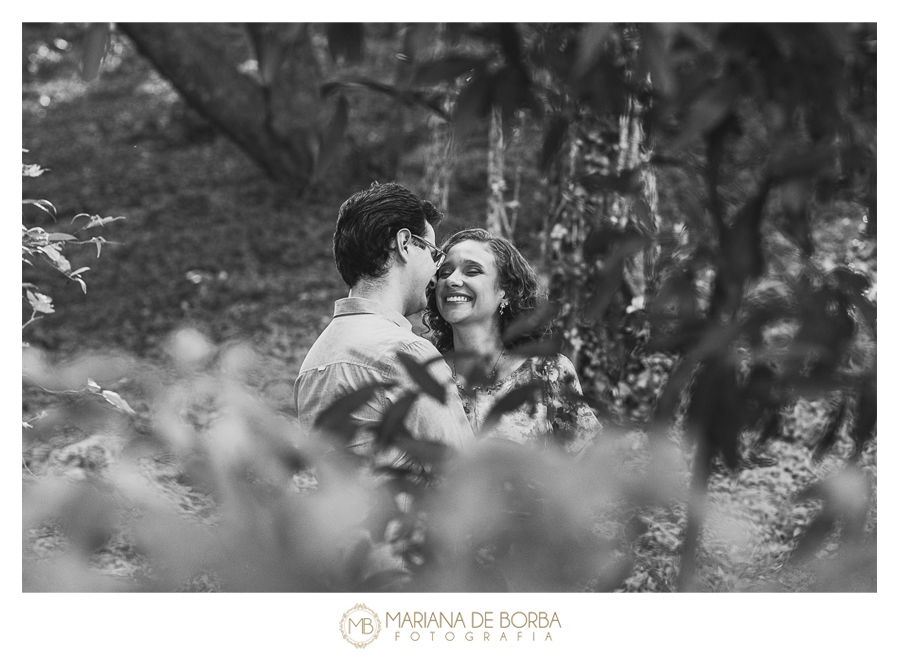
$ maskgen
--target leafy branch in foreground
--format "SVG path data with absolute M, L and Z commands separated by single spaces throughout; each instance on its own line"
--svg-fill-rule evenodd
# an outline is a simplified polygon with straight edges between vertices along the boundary
M 91 269 L 87 266 L 74 268 L 63 252 L 68 245 L 96 244 L 98 259 L 102 248 L 107 242 L 101 235 L 80 240 L 79 234 L 91 229 L 109 224 L 124 217 L 103 216 L 80 213 L 72 218 L 72 222 L 84 218 L 89 219 L 86 223 L 70 233 L 50 232 L 39 226 L 28 228 L 23 224 L 22 231 L 22 258 L 24 263 L 33 267 L 39 262 L 44 263 L 68 279 L 77 283 L 86 295 L 87 285 L 81 275 Z M 41 316 L 55 312 L 52 298 L 32 283 L 22 282 L 24 300 L 31 306 L 31 316 L 23 325 L 23 330 Z M 50 201 L 42 199 L 23 199 L 23 205 L 37 208 L 55 221 L 59 219 L 55 206 Z M 23 164 L 22 177 L 37 177 L 48 171 L 35 164 Z

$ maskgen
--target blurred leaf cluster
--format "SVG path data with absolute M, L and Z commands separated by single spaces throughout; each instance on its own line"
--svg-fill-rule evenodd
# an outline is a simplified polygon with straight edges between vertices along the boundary
M 46 389 L 71 389 L 60 402 L 24 430 L 23 589 L 33 591 L 665 591 L 675 589 L 689 497 L 689 461 L 677 441 L 649 444 L 645 432 L 605 431 L 575 460 L 561 450 L 529 448 L 503 441 L 485 441 L 471 454 L 453 454 L 440 446 L 414 441 L 403 429 L 406 403 L 385 415 L 391 431 L 381 434 L 380 452 L 405 455 L 373 469 L 351 449 L 356 431 L 346 411 L 363 402 L 367 391 L 352 394 L 311 432 L 274 410 L 249 383 L 265 365 L 244 345 L 215 346 L 197 331 L 184 330 L 169 338 L 167 363 L 157 364 L 99 353 L 63 363 L 35 347 L 25 350 L 24 376 Z M 701 560 L 701 587 L 718 591 L 778 591 L 798 586 L 772 576 L 783 568 L 809 588 L 867 589 L 873 551 L 870 506 L 874 452 L 866 448 L 856 470 L 840 470 L 846 443 L 839 441 L 842 459 L 830 457 L 817 467 L 804 447 L 765 469 L 743 470 L 739 482 L 725 472 L 713 474 L 711 488 L 722 521 L 711 518 Z M 134 403 L 130 412 L 75 388 L 83 380 L 103 389 L 114 387 Z M 821 570 L 816 577 L 787 561 L 795 543 L 802 557 Z M 850 562 L 861 570 L 862 580 L 841 581 Z M 836 543 L 828 522 L 842 524 L 846 541 Z M 752 499 L 739 501 L 732 493 L 736 485 Z M 827 501 L 820 511 L 812 504 L 818 495 Z M 815 485 L 817 475 L 828 471 L 833 476 Z M 796 502 L 790 496 L 808 486 Z M 812 539 L 803 527 L 814 524 Z

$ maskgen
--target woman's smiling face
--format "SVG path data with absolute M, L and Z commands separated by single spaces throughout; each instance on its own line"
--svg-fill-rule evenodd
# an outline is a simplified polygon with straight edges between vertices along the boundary
M 501 301 L 505 295 L 500 289 L 498 271 L 493 253 L 487 244 L 473 240 L 464 240 L 450 248 L 445 261 L 438 270 L 436 276 L 436 301 L 438 310 L 443 318 L 452 325 L 463 323 L 494 322 Z

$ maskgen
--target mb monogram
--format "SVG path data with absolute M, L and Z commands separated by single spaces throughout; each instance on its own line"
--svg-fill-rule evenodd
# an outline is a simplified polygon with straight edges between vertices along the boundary
M 381 621 L 376 613 L 363 604 L 357 604 L 343 615 L 340 624 L 340 629 L 344 639 L 358 648 L 363 648 L 375 640 L 381 630 Z

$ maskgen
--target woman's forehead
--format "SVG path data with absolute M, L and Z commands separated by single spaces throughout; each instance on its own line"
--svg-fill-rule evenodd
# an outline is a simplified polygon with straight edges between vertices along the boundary
M 448 252 L 448 257 L 453 260 L 462 261 L 473 261 L 486 266 L 495 266 L 495 260 L 494 255 L 489 246 L 485 243 L 473 240 L 465 240 L 452 246 Z

